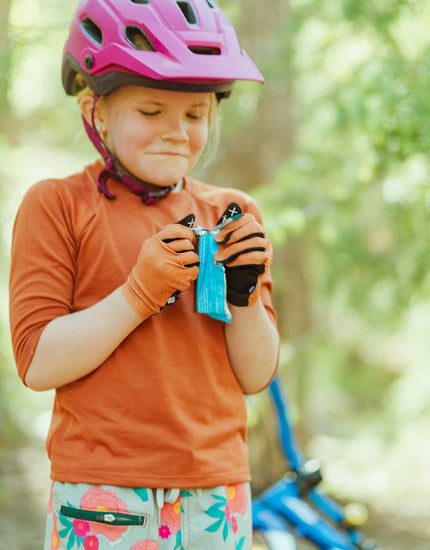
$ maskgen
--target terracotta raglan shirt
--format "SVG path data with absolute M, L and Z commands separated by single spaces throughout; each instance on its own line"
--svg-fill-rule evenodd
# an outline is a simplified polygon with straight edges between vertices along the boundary
M 183 488 L 202 487 L 248 481 L 250 477 L 248 462 L 245 403 L 243 393 L 230 366 L 225 344 L 223 323 L 195 312 L 194 283 L 178 301 L 142 323 L 118 347 L 102 365 L 89 375 L 57 389 L 47 447 L 52 466 L 51 477 L 58 481 L 140 487 Z M 166 226 L 194 212 L 198 226 L 213 228 L 229 203 L 234 201 L 261 221 L 261 216 L 255 201 L 241 191 L 214 187 L 186 177 L 182 191 L 170 194 L 154 206 L 146 206 L 122 184 L 111 178 L 108 188 L 118 196 L 111 201 L 97 191 L 96 178 L 103 165 L 98 161 L 82 172 L 63 179 L 41 181 L 31 187 L 23 199 L 14 225 L 10 287 L 10 317 L 13 346 L 19 374 L 24 379 L 42 331 L 55 318 L 90 307 L 123 284 L 136 261 L 143 241 Z M 272 282 L 269 273 L 263 277 L 262 300 L 272 320 L 276 321 L 270 298 Z

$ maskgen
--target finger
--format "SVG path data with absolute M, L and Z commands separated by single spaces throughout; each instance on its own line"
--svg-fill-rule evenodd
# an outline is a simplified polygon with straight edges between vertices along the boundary
M 195 253 L 195 251 L 183 251 L 182 253 L 178 254 L 177 259 L 178 263 L 184 267 L 191 268 L 189 267 L 199 266 L 200 264 L 200 260 L 198 254 Z
M 263 271 L 267 268 L 269 268 L 271 264 L 273 256 L 273 250 L 271 244 L 269 240 L 266 240 L 267 245 L 264 251 L 250 250 L 238 255 L 233 259 L 229 258 L 224 262 L 225 266 L 230 268 L 234 267 L 245 266 L 256 268 L 259 266 L 263 266 Z
M 218 233 L 215 237 L 216 242 L 220 243 L 224 243 L 228 242 L 234 232 L 247 225 L 251 223 L 255 223 L 259 225 L 252 214 L 247 213 L 238 218 L 231 222 Z
M 241 254 L 247 253 L 251 251 L 265 251 L 268 247 L 268 240 L 260 237 L 254 237 L 249 239 L 243 240 L 239 242 L 226 245 L 220 245 L 219 250 L 215 253 L 214 258 L 217 261 L 228 262 L 235 258 Z
M 200 265 L 200 258 L 195 250 L 193 245 L 189 240 L 185 239 L 176 239 L 169 243 L 165 243 L 162 241 L 165 248 L 172 254 L 171 261 L 175 263 L 184 267 L 191 267 Z
M 195 220 L 195 215 L 192 213 L 179 220 L 181 221 L 175 222 L 178 224 L 187 227 L 192 228 L 194 224 Z M 166 238 L 162 240 L 166 243 L 169 243 L 177 239 L 175 238 Z
M 251 239 L 255 237 L 265 239 L 265 234 L 263 229 L 261 225 L 256 222 L 254 223 L 249 223 L 242 227 L 241 227 L 230 234 L 228 240 L 224 242 L 224 238 L 221 242 L 217 243 L 221 245 L 227 244 L 229 245 L 235 243 Z
M 196 241 L 196 237 L 194 233 L 190 228 L 180 224 L 169 224 L 162 229 L 157 235 L 161 240 L 167 244 L 179 239 L 188 239 L 194 245 Z
M 230 255 L 225 259 L 214 258 L 216 262 L 221 262 L 228 266 L 237 265 L 255 265 L 264 264 L 267 256 L 265 248 L 259 247 L 255 247 L 247 250 L 238 252 Z
M 185 264 L 184 267 L 189 268 L 195 267 L 199 267 L 200 265 L 200 259 L 199 259 L 194 262 Z
M 228 258 L 225 263 L 229 266 L 247 265 L 247 264 L 256 266 L 264 264 L 265 268 L 269 267 L 271 264 L 273 256 L 273 251 L 272 246 L 269 239 L 265 239 L 265 248 L 264 253 L 262 250 L 256 251 L 258 250 L 248 250 L 232 259 Z
M 176 223 L 191 228 L 192 228 L 194 224 L 195 220 L 195 215 L 192 213 L 191 213 Z
M 233 202 L 231 202 L 226 209 L 221 217 L 218 221 L 216 225 L 218 225 L 224 223 L 230 218 L 241 213 L 242 212 L 240 207 L 237 203 Z
M 241 273 L 245 274 L 250 272 L 249 271 L 253 272 L 257 276 L 262 274 L 264 273 L 266 268 L 265 264 L 253 265 L 255 264 L 243 264 L 245 265 L 232 266 L 228 267 L 229 273 L 232 274 L 237 274 Z
M 182 279 L 178 281 L 178 291 L 183 291 L 187 289 L 192 281 L 196 280 L 198 276 L 199 272 L 199 268 L 198 266 L 195 266 L 187 268 L 187 273 L 186 271 L 187 277 L 185 278 L 183 277 Z
M 167 243 L 164 239 L 163 242 L 164 242 L 169 245 L 170 249 L 177 253 L 182 253 L 188 251 L 194 251 L 195 253 L 195 249 L 194 244 L 187 239 L 175 239 Z
M 183 249 L 177 250 L 178 255 L 179 254 L 187 254 L 187 256 L 182 256 L 181 259 L 183 266 L 189 268 L 187 267 L 199 266 L 200 264 L 200 259 L 198 255 L 195 251 L 194 249 L 188 249 L 190 248 L 186 249 Z M 193 258 L 190 261 L 189 258 Z

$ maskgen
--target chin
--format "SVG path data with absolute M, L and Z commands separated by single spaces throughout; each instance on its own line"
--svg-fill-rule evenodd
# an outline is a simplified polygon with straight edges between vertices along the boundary
M 186 176 L 188 167 L 182 166 L 170 167 L 173 169 L 167 169 L 166 163 L 155 163 L 150 166 L 139 167 L 135 165 L 133 170 L 128 169 L 127 166 L 118 163 L 119 167 L 125 172 L 144 183 L 158 187 L 167 187 L 176 183 Z
M 166 187 L 175 184 L 187 175 L 183 171 L 173 172 L 175 173 L 162 174 L 158 171 L 157 177 L 152 177 L 146 173 L 136 174 L 136 176 L 144 182 L 159 187 Z M 153 173 L 157 173 L 155 170 Z
M 150 171 L 146 170 L 138 171 L 137 170 L 134 172 L 134 176 L 143 182 L 159 187 L 164 187 L 172 185 L 176 183 L 182 179 L 186 174 L 183 170 L 167 171 L 163 172 L 159 169 L 155 169 Z
M 188 174 L 190 167 L 190 163 L 186 163 L 181 158 L 178 163 L 178 160 L 167 162 L 166 161 L 160 162 L 155 162 L 142 168 L 141 170 L 136 170 L 135 174 L 138 178 L 147 183 L 159 187 L 166 187 L 175 184 Z

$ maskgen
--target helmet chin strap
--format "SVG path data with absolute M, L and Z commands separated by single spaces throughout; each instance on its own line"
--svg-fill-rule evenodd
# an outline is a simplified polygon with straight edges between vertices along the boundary
M 126 185 L 132 193 L 140 196 L 142 202 L 146 205 L 151 205 L 165 197 L 175 188 L 176 184 L 171 185 L 167 187 L 161 187 L 156 189 L 144 183 L 121 171 L 117 166 L 117 162 L 114 156 L 107 146 L 96 128 L 95 121 L 95 106 L 99 97 L 94 93 L 94 102 L 91 117 L 91 126 L 87 121 L 84 116 L 82 117 L 87 134 L 94 145 L 103 158 L 105 163 L 104 169 L 99 174 L 97 180 L 97 185 L 99 192 L 103 193 L 107 198 L 112 199 L 117 196 L 110 192 L 107 186 L 108 179 L 112 177 L 120 181 Z

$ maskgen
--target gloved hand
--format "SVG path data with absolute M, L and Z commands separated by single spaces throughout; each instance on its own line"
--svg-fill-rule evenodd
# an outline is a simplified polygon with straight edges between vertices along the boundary
M 244 307 L 254 303 L 258 300 L 260 294 L 261 278 L 263 274 L 270 266 L 272 259 L 272 247 L 261 225 L 252 214 L 246 213 L 229 223 L 214 237 L 219 246 L 219 250 L 214 257 L 215 261 L 224 262 L 227 284 L 227 301 L 235 306 Z M 228 213 L 233 210 L 237 213 L 238 205 L 232 203 L 228 207 L 220 221 L 230 217 Z
M 176 223 L 192 228 L 195 221 L 195 214 L 190 214 Z M 176 290 L 168 300 L 167 299 L 166 305 L 172 305 L 178 301 L 180 297 L 180 291 Z M 166 238 L 162 241 L 168 243 L 179 239 L 173 238 Z M 190 267 L 189 265 L 185 267 Z M 199 265 L 200 261 L 197 265 Z M 184 251 L 179 251 L 182 252 Z
M 184 291 L 197 278 L 199 270 L 199 258 L 195 250 L 196 238 L 191 228 L 181 224 L 191 217 L 187 216 L 183 221 L 168 225 L 159 232 L 144 241 L 136 263 L 122 289 L 127 301 L 140 316 L 145 319 L 160 311 L 175 293 Z

